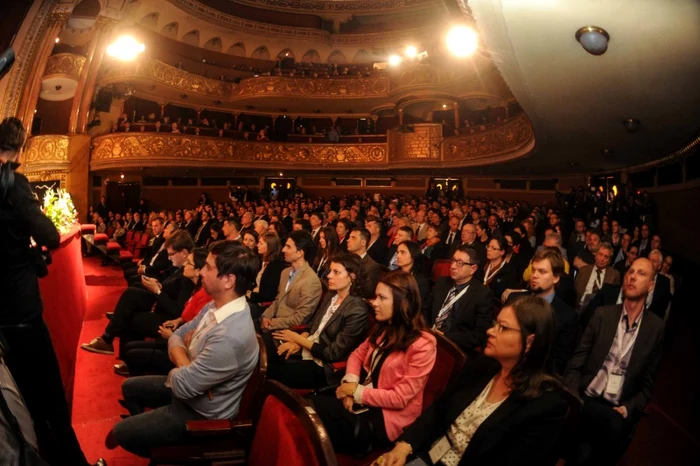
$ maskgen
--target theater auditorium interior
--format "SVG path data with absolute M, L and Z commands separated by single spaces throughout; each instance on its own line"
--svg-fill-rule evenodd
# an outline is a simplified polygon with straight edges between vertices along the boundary
M 700 464 L 699 319 L 690 293 L 700 276 L 700 1 L 633 0 L 13 0 L 3 2 L 0 20 L 0 119 L 16 117 L 27 132 L 17 168 L 62 236 L 39 283 L 45 321 L 61 373 L 56 384 L 28 388 L 24 376 L 14 376 L 31 420 L 19 427 L 0 411 L 0 464 L 340 466 L 565 465 L 687 466 Z M 61 423 L 34 393 L 63 387 L 71 419 Z M 0 333 L 8 333 L 7 366 L 13 374 L 11 328 L 5 327 L 0 307 Z M 45 463 L 32 463 L 27 451 L 43 456 Z M 0 156 L 12 148 L 0 139 Z

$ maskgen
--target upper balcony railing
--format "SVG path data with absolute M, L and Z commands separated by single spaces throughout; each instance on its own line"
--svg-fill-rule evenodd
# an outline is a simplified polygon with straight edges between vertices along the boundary
M 262 163 L 267 167 L 291 167 L 308 170 L 368 170 L 404 168 L 454 168 L 484 165 L 506 161 L 525 156 L 534 148 L 534 135 L 530 122 L 523 113 L 500 126 L 474 133 L 443 139 L 441 124 L 417 124 L 412 133 L 389 132 L 388 142 L 377 142 L 371 137 L 355 143 L 309 143 L 235 140 L 227 137 L 215 137 L 180 134 L 145 132 L 112 133 L 94 138 L 90 165 L 92 170 L 99 170 L 150 167 L 192 167 L 247 168 Z
M 86 59 L 84 56 L 68 53 L 61 53 L 50 56 L 47 62 L 43 77 L 66 77 L 78 81 L 85 63 Z

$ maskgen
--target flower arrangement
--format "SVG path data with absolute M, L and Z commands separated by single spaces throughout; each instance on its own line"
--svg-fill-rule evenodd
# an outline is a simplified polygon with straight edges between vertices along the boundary
M 62 235 L 68 233 L 77 222 L 77 212 L 72 201 L 70 194 L 64 190 L 60 189 L 48 189 L 44 195 L 43 204 L 43 209 L 46 216 L 51 219 L 56 227 Z

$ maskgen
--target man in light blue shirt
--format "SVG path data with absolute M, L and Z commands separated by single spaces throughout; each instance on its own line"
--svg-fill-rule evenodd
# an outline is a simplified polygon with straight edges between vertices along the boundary
M 147 457 L 152 447 L 184 444 L 189 440 L 186 424 L 189 420 L 234 419 L 238 413 L 242 394 L 258 361 L 259 353 L 254 326 L 244 294 L 253 288 L 260 264 L 257 256 L 239 242 L 226 240 L 213 244 L 201 274 L 202 286 L 212 298 L 211 302 L 204 306 L 197 317 L 174 332 L 168 342 L 169 357 L 176 367 L 166 376 L 145 376 L 128 379 L 122 386 L 124 399 L 119 402 L 130 411 L 131 416 L 116 424 L 106 441 L 108 448 L 114 448 L 118 445 L 139 456 Z M 145 408 L 153 408 L 145 413 Z

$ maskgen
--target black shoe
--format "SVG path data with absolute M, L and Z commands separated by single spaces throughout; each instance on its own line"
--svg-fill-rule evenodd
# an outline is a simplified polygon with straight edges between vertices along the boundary
M 134 416 L 140 414 L 144 412 L 144 409 L 142 408 L 138 405 L 136 403 L 127 401 L 123 399 L 119 399 L 118 401 L 120 405 L 128 411 L 130 415 Z
M 111 320 L 114 314 L 114 312 L 106 312 L 106 318 L 109 320 Z
M 129 371 L 127 365 L 124 363 L 118 363 L 120 364 L 115 364 L 113 367 L 115 374 L 125 377 L 129 377 Z
M 91 466 L 107 466 L 107 462 L 104 459 L 100 458 Z

